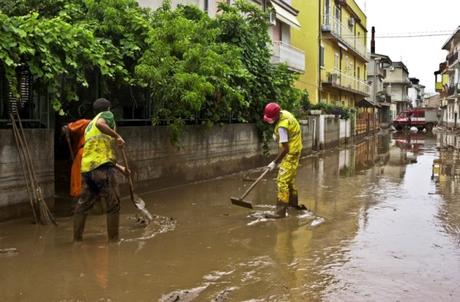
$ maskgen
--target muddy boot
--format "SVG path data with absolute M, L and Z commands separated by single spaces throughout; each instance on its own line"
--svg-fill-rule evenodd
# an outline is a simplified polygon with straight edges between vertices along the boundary
M 107 229 L 108 237 L 109 241 L 117 241 L 119 238 L 119 213 L 108 213 L 107 216 Z
M 83 214 L 74 214 L 74 227 L 73 231 L 74 231 L 73 238 L 75 242 L 82 241 L 82 237 L 84 230 L 86 218 L 87 215 Z
M 304 205 L 300 205 L 299 207 L 298 200 L 298 196 L 297 192 L 293 192 L 290 194 L 289 201 L 289 208 L 292 208 L 298 210 L 307 210 L 307 209 Z
M 267 218 L 274 218 L 272 219 L 285 218 L 286 216 L 286 212 L 288 205 L 288 203 L 285 203 L 278 200 L 276 206 L 276 208 L 273 214 L 269 213 L 264 216 Z

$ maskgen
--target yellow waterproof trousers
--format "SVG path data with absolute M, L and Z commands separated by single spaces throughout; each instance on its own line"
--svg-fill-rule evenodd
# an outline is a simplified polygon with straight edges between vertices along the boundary
M 281 162 L 279 168 L 277 179 L 277 185 L 278 191 L 277 196 L 278 200 L 285 203 L 289 202 L 290 195 L 298 195 L 297 190 L 295 184 L 295 180 L 299 163 L 300 153 L 294 154 L 287 154 Z

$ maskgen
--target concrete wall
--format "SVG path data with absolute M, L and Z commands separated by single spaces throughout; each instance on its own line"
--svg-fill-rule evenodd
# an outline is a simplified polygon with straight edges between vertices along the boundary
M 333 117 L 326 117 L 325 120 L 325 127 L 324 132 L 325 130 L 324 139 L 324 147 L 326 148 L 331 147 L 338 144 L 339 143 L 340 127 L 340 119 Z
M 27 213 L 31 213 L 26 185 L 20 160 L 13 133 L 11 129 L 0 129 L 0 221 L 13 217 L 21 216 Z M 44 196 L 47 200 L 52 200 L 54 196 L 54 131 L 50 129 L 25 129 L 25 135 L 29 145 L 39 184 L 43 190 Z
M 169 186 L 199 180 L 211 178 L 258 166 L 265 163 L 262 156 L 262 147 L 254 125 L 234 124 L 221 127 L 215 127 L 208 129 L 198 126 L 187 126 L 179 142 L 179 146 L 175 146 L 171 143 L 168 128 L 163 126 L 153 127 L 148 126 L 142 127 L 122 127 L 118 130 L 127 142 L 127 155 L 130 160 L 130 167 L 135 173 L 135 181 L 153 188 Z
M 137 188 L 141 191 L 146 189 L 151 190 L 196 181 L 208 179 L 268 164 L 277 152 L 277 147 L 273 141 L 270 144 L 270 157 L 263 157 L 262 143 L 255 126 L 251 124 L 231 124 L 208 129 L 198 126 L 186 126 L 178 147 L 171 143 L 168 128 L 163 126 L 122 127 L 118 129 L 127 143 L 127 155 Z M 1 129 L 0 137 L 0 221 L 10 218 L 31 215 L 30 205 L 16 146 L 11 129 Z M 27 129 L 26 134 L 32 153 L 37 174 L 45 196 L 50 202 L 54 201 L 55 187 L 55 179 L 63 175 L 54 175 L 54 129 Z M 301 121 L 304 148 L 303 153 L 308 154 L 318 147 L 319 116 L 313 116 Z M 322 137 L 322 146 L 338 145 L 340 120 L 333 117 L 323 116 Z M 124 178 L 120 176 L 120 182 L 125 182 Z M 118 156 L 121 163 L 122 156 Z
M 140 188 L 153 189 L 221 176 L 264 165 L 273 159 L 273 155 L 267 158 L 263 156 L 262 142 L 254 125 L 250 124 L 231 124 L 222 127 L 218 126 L 208 129 L 198 126 L 187 126 L 180 140 L 179 146 L 174 146 L 170 141 L 169 133 L 167 127 L 122 127 L 118 130 L 127 142 L 127 156 L 130 161 L 130 168 L 135 172 L 134 179 Z M 309 119 L 303 122 L 302 129 L 304 148 L 304 154 L 311 152 L 314 141 L 314 122 Z M 270 145 L 270 153 L 274 155 L 278 150 L 273 141 Z

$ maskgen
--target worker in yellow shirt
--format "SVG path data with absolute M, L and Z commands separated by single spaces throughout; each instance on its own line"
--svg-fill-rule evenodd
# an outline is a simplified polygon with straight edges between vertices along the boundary
M 85 130 L 83 153 L 81 164 L 81 170 L 84 181 L 83 187 L 80 198 L 76 206 L 74 214 L 74 241 L 81 241 L 84 230 L 86 218 L 88 213 L 99 196 L 107 203 L 107 227 L 108 237 L 110 241 L 118 240 L 119 226 L 120 196 L 119 198 L 118 187 L 115 176 L 115 171 L 118 170 L 127 175 L 129 172 L 126 168 L 116 163 L 113 147 L 115 141 L 122 149 L 126 143 L 116 131 L 116 126 L 113 114 L 110 110 L 111 102 L 101 97 L 93 103 L 93 109 L 96 115 L 87 126 Z
M 296 118 L 289 112 L 281 109 L 280 105 L 276 103 L 269 103 L 265 106 L 264 113 L 264 121 L 269 124 L 274 125 L 274 137 L 280 148 L 278 155 L 267 167 L 270 171 L 274 170 L 277 165 L 279 165 L 279 171 L 277 177 L 277 202 L 274 214 L 266 214 L 267 218 L 282 218 L 286 217 L 286 211 L 288 206 L 301 210 L 306 208 L 298 205 L 298 192 L 295 185 L 295 180 L 302 148 L 302 138 L 300 125 Z

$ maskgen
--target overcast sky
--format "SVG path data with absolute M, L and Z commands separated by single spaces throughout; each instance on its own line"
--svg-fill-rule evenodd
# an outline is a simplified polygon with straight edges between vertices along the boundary
M 409 70 L 409 76 L 419 78 L 422 84 L 426 86 L 426 91 L 434 92 L 434 72 L 445 59 L 447 52 L 441 49 L 442 45 L 447 41 L 449 35 L 426 37 L 400 38 L 377 38 L 383 36 L 394 34 L 432 33 L 449 31 L 453 32 L 460 24 L 460 0 L 355 0 L 366 13 L 368 21 L 367 25 L 369 34 L 368 40 L 370 41 L 371 26 L 376 26 L 376 53 L 388 55 L 394 61 L 403 61 Z

